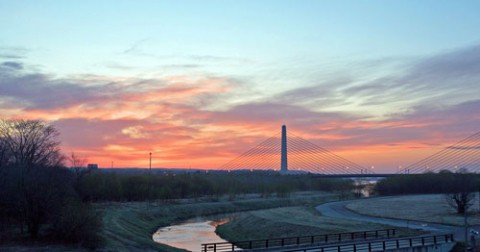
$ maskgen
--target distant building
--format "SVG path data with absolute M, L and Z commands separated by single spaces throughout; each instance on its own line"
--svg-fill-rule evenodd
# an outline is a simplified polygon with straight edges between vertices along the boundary
M 98 169 L 98 164 L 88 164 L 87 167 L 87 169 Z

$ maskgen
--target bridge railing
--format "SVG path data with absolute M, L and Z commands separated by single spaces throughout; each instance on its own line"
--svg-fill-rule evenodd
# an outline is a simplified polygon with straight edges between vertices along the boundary
M 348 241 L 361 240 L 380 238 L 388 238 L 396 236 L 396 229 L 383 229 L 381 230 L 361 231 L 355 232 L 339 233 L 320 235 L 289 237 L 278 238 L 259 240 L 255 240 L 231 242 L 211 243 L 202 244 L 202 252 L 217 252 L 236 251 L 248 249 L 265 249 L 277 247 L 296 246 L 342 242 Z
M 454 242 L 453 234 L 444 234 L 440 235 L 434 235 L 414 237 L 385 240 L 362 241 L 343 244 L 329 245 L 326 244 L 313 247 L 314 246 L 299 248 L 293 248 L 290 250 L 281 250 L 284 252 L 368 252 L 377 251 L 396 250 L 405 248 L 409 248 L 429 246 L 434 246 Z

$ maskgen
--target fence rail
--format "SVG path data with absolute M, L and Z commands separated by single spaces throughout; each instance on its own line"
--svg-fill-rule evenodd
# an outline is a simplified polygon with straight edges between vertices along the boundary
M 367 241 L 353 242 L 346 244 L 327 245 L 312 247 L 297 248 L 289 250 L 281 250 L 284 252 L 366 252 L 379 251 L 392 250 L 404 248 L 408 248 L 426 246 L 445 244 L 445 243 L 454 242 L 453 234 L 444 234 L 442 235 L 436 235 L 424 236 L 405 238 L 401 238 L 386 240 Z
M 320 235 L 278 238 L 261 240 L 240 241 L 234 242 L 208 243 L 202 245 L 202 252 L 219 252 L 236 251 L 248 249 L 265 249 L 277 247 L 283 247 L 295 245 L 300 246 L 326 243 L 341 242 L 359 240 L 364 240 L 378 238 L 388 238 L 396 236 L 396 229 L 383 229 L 381 230 L 363 231 L 344 233 L 340 233 Z

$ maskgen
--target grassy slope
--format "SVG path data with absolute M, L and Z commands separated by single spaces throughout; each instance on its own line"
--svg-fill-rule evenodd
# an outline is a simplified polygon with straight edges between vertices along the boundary
M 181 250 L 153 242 L 152 235 L 159 227 L 166 226 L 172 223 L 194 217 L 214 214 L 261 209 L 310 204 L 318 204 L 337 199 L 334 195 L 325 193 L 307 194 L 303 193 L 289 198 L 251 198 L 233 201 L 223 200 L 216 202 L 204 202 L 175 204 L 137 203 L 115 203 L 98 205 L 104 212 L 104 236 L 106 240 L 105 250 L 114 251 L 130 251 L 134 250 L 153 251 L 183 251 Z
M 411 195 L 407 196 L 403 196 L 382 198 L 375 198 L 363 200 L 348 204 L 347 208 L 359 213 L 374 216 L 421 221 L 452 225 L 463 225 L 463 215 L 459 215 L 455 213 L 455 210 L 448 205 L 443 195 Z M 477 213 L 469 213 L 469 223 L 477 225 L 480 224 L 480 215 Z
M 359 231 L 381 229 L 394 228 L 390 226 L 379 224 L 332 218 L 319 215 L 312 206 L 302 206 L 300 207 L 284 207 L 272 209 L 253 211 L 244 214 L 240 217 L 228 223 L 222 225 L 217 228 L 217 233 L 222 237 L 228 240 L 233 241 L 261 239 L 284 237 L 291 237 L 335 233 Z M 406 235 L 417 234 L 410 230 L 397 228 L 400 235 Z

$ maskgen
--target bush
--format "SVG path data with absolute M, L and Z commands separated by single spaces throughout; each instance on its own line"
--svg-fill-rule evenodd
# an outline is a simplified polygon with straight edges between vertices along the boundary
M 100 233 L 102 229 L 102 214 L 94 210 L 90 205 L 75 199 L 69 199 L 62 208 L 60 213 L 52 224 L 52 235 L 57 239 L 70 243 L 75 243 L 87 248 L 93 249 L 98 247 L 102 244 L 102 239 Z

